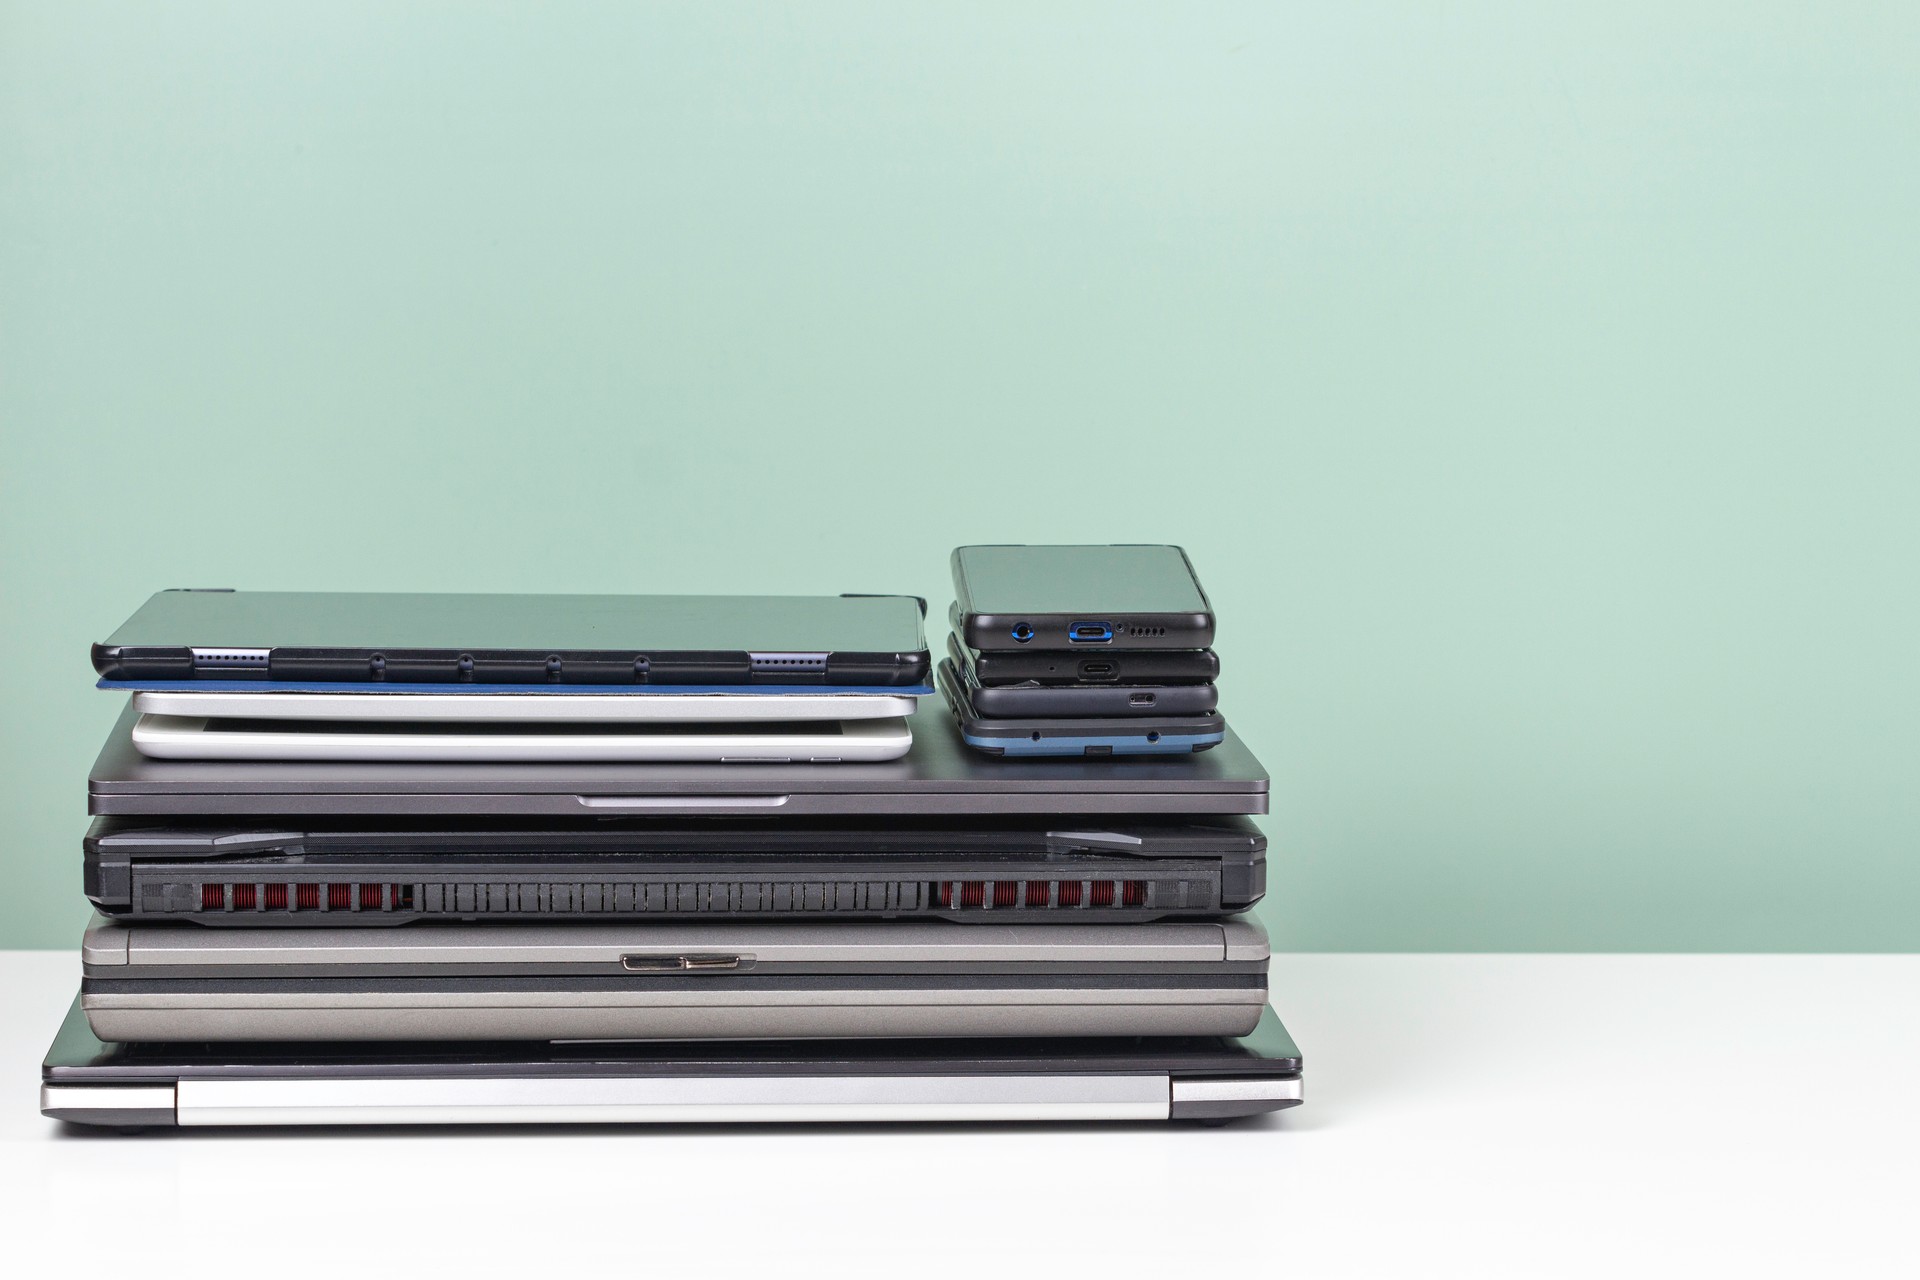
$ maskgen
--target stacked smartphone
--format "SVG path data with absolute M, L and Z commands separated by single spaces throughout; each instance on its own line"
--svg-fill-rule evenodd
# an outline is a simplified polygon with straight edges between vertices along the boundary
M 1230 1118 L 1288 1107 L 1300 1098 L 1300 1056 L 1267 1005 L 1268 939 L 1248 910 L 1265 892 L 1266 773 L 1224 726 L 1214 750 L 1130 767 L 1076 758 L 1008 768 L 967 746 L 944 709 L 916 709 L 931 687 L 920 600 L 912 597 L 552 597 L 161 592 L 93 653 L 100 685 L 129 699 L 90 776 L 83 886 L 97 913 L 84 938 L 82 990 L 45 1066 L 42 1111 L 73 1122 L 119 1125 L 910 1119 Z
M 964 742 L 980 752 L 1006 757 L 1191 755 L 1220 745 L 1227 729 L 1218 709 L 1213 609 L 1183 548 L 1164 545 L 1058 546 L 981 545 L 957 548 L 951 558 L 954 593 L 947 657 L 940 663 L 938 682 Z

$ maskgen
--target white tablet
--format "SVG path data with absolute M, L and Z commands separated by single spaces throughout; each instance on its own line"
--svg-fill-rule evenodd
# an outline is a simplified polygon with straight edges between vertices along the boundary
M 360 721 L 302 721 L 145 715 L 139 717 L 131 733 L 135 748 L 148 757 L 183 760 L 420 761 L 446 762 L 561 761 L 812 763 L 891 761 L 906 755 L 912 735 L 905 718 L 816 722 L 787 721 L 736 725 L 705 723 L 479 723 L 443 724 L 390 720 Z
M 865 720 L 904 717 L 914 713 L 918 699 L 909 695 L 837 693 L 823 688 L 821 693 L 532 693 L 520 694 L 140 691 L 132 694 L 134 711 L 145 715 L 231 719 L 457 722 L 578 723 L 731 723 Z

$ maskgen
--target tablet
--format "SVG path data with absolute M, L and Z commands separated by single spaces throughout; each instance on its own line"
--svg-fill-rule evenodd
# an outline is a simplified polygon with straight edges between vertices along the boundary
M 95 668 L 107 681 L 200 679 L 347 682 L 373 681 L 534 685 L 735 684 L 917 685 L 927 678 L 930 662 L 923 631 L 924 602 L 907 596 L 707 596 L 348 593 L 170 590 L 157 593 L 92 652 Z
M 546 692 L 541 694 L 143 691 L 132 694 L 134 711 L 147 715 L 228 719 L 311 721 L 405 721 L 417 723 L 509 722 L 730 723 L 867 720 L 903 717 L 914 713 L 914 697 L 831 692 L 816 686 L 811 692 L 764 695 L 752 692 L 685 694 L 657 692 L 644 697 L 613 697 L 591 693 Z

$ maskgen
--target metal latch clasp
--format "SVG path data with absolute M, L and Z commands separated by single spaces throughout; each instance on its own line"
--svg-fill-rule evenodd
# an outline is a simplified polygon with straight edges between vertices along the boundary
M 716 954 L 667 955 L 627 954 L 621 957 L 622 968 L 629 972 L 647 973 L 701 971 L 730 971 L 750 966 L 753 959 L 749 956 Z

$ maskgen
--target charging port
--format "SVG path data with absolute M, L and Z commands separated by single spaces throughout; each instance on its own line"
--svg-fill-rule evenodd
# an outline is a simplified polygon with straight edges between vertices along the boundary
M 1155 701 L 1155 694 L 1137 692 L 1129 695 L 1129 706 L 1147 707 L 1154 705 Z
M 1110 680 L 1114 678 L 1116 673 L 1114 664 L 1110 662 L 1098 661 L 1086 661 L 1079 664 L 1079 675 L 1082 680 Z
M 1114 634 L 1112 624 L 1105 622 L 1073 622 L 1068 629 L 1068 639 L 1071 644 L 1094 644 L 1111 642 Z

